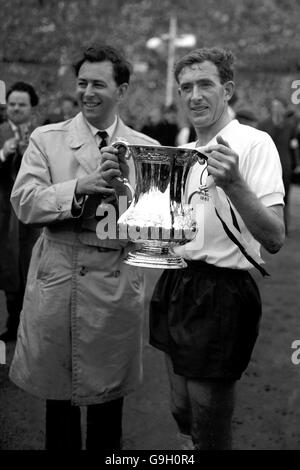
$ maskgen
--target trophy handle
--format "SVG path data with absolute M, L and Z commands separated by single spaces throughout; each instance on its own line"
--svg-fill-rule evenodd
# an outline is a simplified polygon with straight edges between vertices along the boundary
M 119 188 L 121 193 L 125 193 L 127 196 L 128 200 L 128 204 L 130 205 L 133 199 L 134 195 L 134 190 L 130 184 L 127 178 L 123 177 L 116 177 L 116 179 L 120 184 Z M 125 140 L 121 139 L 119 139 L 112 144 L 113 147 L 119 150 L 125 150 L 125 154 L 124 157 L 127 161 L 131 158 L 131 154 L 130 150 L 129 145 Z
M 128 142 L 120 138 L 111 145 L 119 150 L 125 150 L 125 154 L 124 156 L 126 160 L 129 160 L 131 157 L 131 152 L 129 147 L 130 147 Z
M 197 149 L 193 149 L 194 154 L 196 157 L 199 164 L 202 165 L 206 163 L 208 158 L 206 155 L 196 148 Z
M 203 174 L 206 169 L 207 165 L 203 168 L 203 169 L 200 175 L 199 181 L 199 185 L 196 191 L 193 192 L 188 198 L 188 204 L 190 204 L 192 200 L 192 199 L 196 194 L 200 195 L 200 198 L 205 201 L 209 201 L 209 195 L 207 186 L 202 181 Z M 196 160 L 200 165 L 204 165 L 207 161 L 208 157 L 200 151 L 196 149 L 194 155 L 196 156 Z

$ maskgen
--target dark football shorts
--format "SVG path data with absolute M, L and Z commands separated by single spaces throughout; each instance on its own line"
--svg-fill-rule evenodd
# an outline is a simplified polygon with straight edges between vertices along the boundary
M 259 323 L 261 316 L 261 298 L 256 284 L 248 271 L 216 267 L 200 261 L 188 261 L 187 269 L 169 270 L 164 271 L 155 288 L 150 305 L 150 344 L 170 355 L 175 373 L 188 378 L 234 380 L 239 379 L 249 362 L 258 333 Z

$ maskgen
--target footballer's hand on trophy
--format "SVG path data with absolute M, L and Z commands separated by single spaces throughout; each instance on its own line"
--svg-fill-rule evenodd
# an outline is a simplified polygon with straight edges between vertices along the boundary
M 11 138 L 7 140 L 6 140 L 3 146 L 3 155 L 5 159 L 9 158 L 10 156 L 15 154 L 17 150 L 18 146 L 18 140 L 15 138 Z
M 208 146 L 204 149 L 205 153 L 208 157 L 207 166 L 208 173 L 213 176 L 216 185 L 225 190 L 233 184 L 240 182 L 242 178 L 239 169 L 239 156 L 221 136 L 217 136 L 217 144 L 213 144 Z

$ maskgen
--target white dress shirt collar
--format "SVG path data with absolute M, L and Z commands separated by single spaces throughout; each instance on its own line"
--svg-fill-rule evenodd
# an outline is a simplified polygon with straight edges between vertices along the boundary
M 98 136 L 98 132 L 101 131 L 106 131 L 108 135 L 108 142 L 110 143 L 113 134 L 114 134 L 116 126 L 117 126 L 117 116 L 115 116 L 115 119 L 112 125 L 105 129 L 99 129 L 95 127 L 88 122 L 86 118 L 84 118 L 92 134 L 96 140 L 98 145 L 100 138 L 100 136 Z

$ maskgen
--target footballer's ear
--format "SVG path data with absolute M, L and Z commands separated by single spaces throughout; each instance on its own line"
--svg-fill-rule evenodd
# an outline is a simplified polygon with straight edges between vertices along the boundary
M 223 85 L 225 93 L 225 100 L 228 101 L 231 99 L 234 93 L 235 87 L 235 83 L 233 81 L 229 81 L 224 84 Z

